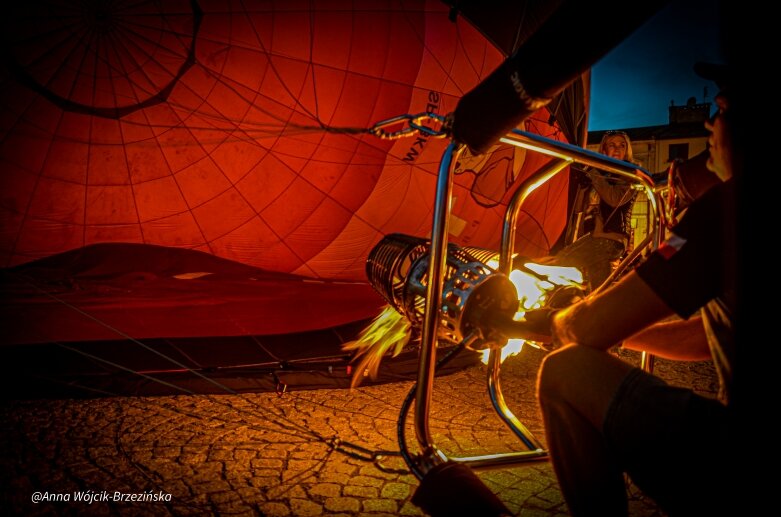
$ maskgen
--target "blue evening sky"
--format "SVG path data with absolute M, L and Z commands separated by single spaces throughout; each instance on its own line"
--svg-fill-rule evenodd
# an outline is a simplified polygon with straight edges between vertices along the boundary
M 591 99 L 589 130 L 616 129 L 667 124 L 668 110 L 671 100 L 677 105 L 685 104 L 690 97 L 695 97 L 698 102 L 712 102 L 717 90 L 714 83 L 700 78 L 691 70 L 696 61 L 723 62 L 719 46 L 718 1 L 692 0 L 673 0 L 592 68 Z

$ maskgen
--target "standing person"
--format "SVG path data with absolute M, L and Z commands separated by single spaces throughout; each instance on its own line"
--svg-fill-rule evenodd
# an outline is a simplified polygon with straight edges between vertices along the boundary
M 694 69 L 704 77 L 717 80 L 722 90 L 715 100 L 720 111 L 708 122 L 710 153 L 707 166 L 721 182 L 692 203 L 670 238 L 639 267 L 606 290 L 556 314 L 552 321 L 553 342 L 560 348 L 545 358 L 539 374 L 538 391 L 552 463 L 572 515 L 627 515 L 627 501 L 624 474 L 671 515 L 720 515 L 730 510 L 724 499 L 734 490 L 735 471 L 729 469 L 730 449 L 734 447 L 730 408 L 735 351 L 733 321 L 736 309 L 735 216 L 734 174 L 737 167 L 734 127 L 728 70 L 722 66 L 699 66 Z M 720 379 L 719 400 L 703 397 L 687 389 L 674 387 L 606 352 L 623 341 L 623 346 L 674 359 L 696 359 L 711 356 Z M 674 313 L 688 319 L 658 322 Z
M 595 168 L 580 172 L 580 180 L 575 194 L 567 241 L 571 243 L 562 248 L 551 261 L 557 265 L 577 267 L 583 271 L 587 283 L 594 289 L 603 283 L 612 272 L 613 262 L 620 258 L 626 251 L 631 238 L 631 211 L 637 191 L 625 180 L 611 176 Z M 606 131 L 600 144 L 599 152 L 614 159 L 634 163 L 630 138 L 624 131 Z
M 585 190 L 589 194 L 589 202 L 586 207 L 581 234 L 592 233 L 596 236 L 612 240 L 617 243 L 617 247 L 622 253 L 626 248 L 631 234 L 630 221 L 632 202 L 636 193 L 627 182 L 617 178 L 612 178 L 597 170 L 591 170 Z M 599 152 L 614 159 L 634 163 L 632 152 L 631 142 L 627 134 L 622 131 L 608 131 L 604 135 L 600 145 Z

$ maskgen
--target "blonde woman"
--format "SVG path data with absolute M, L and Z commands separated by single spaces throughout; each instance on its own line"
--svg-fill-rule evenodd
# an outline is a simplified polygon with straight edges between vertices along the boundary
M 580 172 L 565 246 L 553 257 L 553 264 L 578 267 L 584 274 L 585 280 L 593 290 L 606 280 L 612 271 L 612 262 L 621 257 L 627 249 L 631 234 L 631 218 L 632 202 L 636 193 L 627 182 L 613 177 L 597 169 L 588 169 Z M 602 154 L 618 160 L 633 162 L 631 142 L 627 134 L 620 131 L 607 131 L 602 139 L 599 150 Z
M 590 233 L 595 237 L 600 237 L 613 240 L 621 244 L 620 252 L 624 251 L 629 241 L 630 233 L 630 221 L 632 205 L 636 191 L 632 190 L 631 186 L 622 180 L 610 177 L 597 170 L 591 170 L 588 175 L 590 180 L 591 186 L 589 201 L 583 221 L 583 233 Z M 633 162 L 631 142 L 627 134 L 621 131 L 607 131 L 604 136 L 600 145 L 600 153 L 621 161 Z

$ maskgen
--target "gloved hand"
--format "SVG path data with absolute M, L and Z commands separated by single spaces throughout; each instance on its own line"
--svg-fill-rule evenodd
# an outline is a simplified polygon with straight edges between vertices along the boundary
M 543 345 L 547 345 L 551 343 L 553 338 L 553 334 L 551 326 L 553 317 L 558 309 L 542 308 L 525 312 L 523 320 L 519 323 L 522 323 L 529 337 L 523 338 Z

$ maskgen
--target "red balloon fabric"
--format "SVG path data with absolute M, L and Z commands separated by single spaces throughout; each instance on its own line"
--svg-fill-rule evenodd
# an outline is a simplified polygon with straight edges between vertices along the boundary
M 364 262 L 372 246 L 391 231 L 426 237 L 430 230 L 437 168 L 447 141 L 423 136 L 385 140 L 363 131 L 379 121 L 403 114 L 426 112 L 448 114 L 460 97 L 494 69 L 505 57 L 465 20 L 449 21 L 448 7 L 439 2 L 279 2 L 167 1 L 17 6 L 2 22 L 7 59 L 0 74 L 0 265 L 11 266 L 96 243 L 109 242 L 143 243 L 197 250 L 267 270 L 328 279 L 364 280 Z M 452 241 L 464 245 L 498 248 L 505 206 L 514 187 L 547 160 L 542 156 L 502 145 L 479 157 L 464 156 L 458 164 L 450 227 Z M 544 255 L 565 225 L 567 177 L 563 174 L 533 195 L 520 222 L 518 252 L 531 256 Z M 563 141 L 558 127 L 542 109 L 525 128 Z

